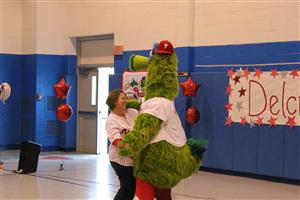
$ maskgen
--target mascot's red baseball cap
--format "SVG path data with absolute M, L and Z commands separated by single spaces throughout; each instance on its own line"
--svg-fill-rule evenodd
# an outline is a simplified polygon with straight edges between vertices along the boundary
M 155 53 L 162 54 L 172 54 L 174 53 L 174 49 L 172 43 L 170 41 L 166 40 L 162 40 L 159 44 L 157 49 L 155 49 Z

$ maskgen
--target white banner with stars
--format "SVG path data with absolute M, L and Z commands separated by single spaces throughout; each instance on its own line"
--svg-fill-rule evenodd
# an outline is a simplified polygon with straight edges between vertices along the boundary
M 257 125 L 267 124 L 271 127 L 278 125 L 286 125 L 291 128 L 294 126 L 300 126 L 300 79 L 298 70 L 294 69 L 290 71 L 281 71 L 274 69 L 271 71 L 262 71 L 259 68 L 255 68 L 253 73 L 246 69 L 240 69 L 235 72 L 231 69 L 227 71 L 227 75 L 229 78 L 229 82 L 226 88 L 226 95 L 228 95 L 228 103 L 224 106 L 228 113 L 225 124 L 230 126 L 233 121 L 241 124 L 241 125 L 253 127 Z

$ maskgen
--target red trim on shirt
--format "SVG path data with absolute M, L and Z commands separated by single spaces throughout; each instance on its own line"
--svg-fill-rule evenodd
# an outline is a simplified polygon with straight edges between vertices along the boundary
M 120 142 L 123 140 L 121 139 L 115 139 L 112 144 L 113 144 L 113 145 L 118 147 Z

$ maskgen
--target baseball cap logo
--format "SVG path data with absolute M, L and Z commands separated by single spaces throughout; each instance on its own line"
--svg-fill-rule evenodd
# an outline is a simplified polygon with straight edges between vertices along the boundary
M 168 43 L 164 43 L 164 49 L 167 49 L 168 45 Z

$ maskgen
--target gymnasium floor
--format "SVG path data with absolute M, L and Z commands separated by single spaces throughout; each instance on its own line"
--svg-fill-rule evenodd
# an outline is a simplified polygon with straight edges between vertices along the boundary
M 64 171 L 58 171 L 61 160 L 61 156 L 60 152 L 49 152 L 41 154 L 37 174 L 30 175 L 14 174 L 5 170 L 1 170 L 0 181 L 0 199 L 88 199 L 111 200 L 118 188 L 118 180 L 106 157 L 101 157 L 93 155 L 70 153 L 64 154 Z M 268 199 L 300 199 L 300 186 L 271 182 L 204 172 L 199 172 L 190 178 L 181 182 L 179 185 L 174 188 L 173 193 L 174 199 L 181 200 L 199 199 L 206 200 L 237 199 L 261 199 L 259 200 Z M 17 169 L 19 151 L 6 151 L 1 153 L 1 159 L 4 163 L 4 169 Z

